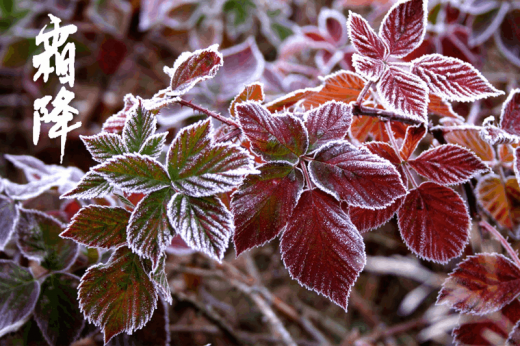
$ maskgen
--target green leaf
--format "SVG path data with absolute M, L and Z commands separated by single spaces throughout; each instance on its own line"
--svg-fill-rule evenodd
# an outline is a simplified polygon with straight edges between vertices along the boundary
M 166 265 L 166 256 L 167 255 L 163 254 L 160 259 L 157 267 L 154 271 L 150 273 L 150 276 L 156 285 L 157 289 L 161 294 L 164 299 L 170 304 L 172 304 L 172 296 L 165 269 Z
M 117 155 L 122 155 L 127 151 L 123 143 L 121 138 L 118 134 L 108 133 L 102 133 L 92 136 L 79 136 L 92 156 L 94 160 L 101 163 Z
M 153 268 L 157 267 L 158 262 L 166 247 L 170 244 L 172 239 L 175 234 L 175 231 L 170 224 L 167 214 L 167 205 L 173 194 L 173 189 L 166 188 L 161 190 L 153 192 L 141 200 L 137 205 L 133 212 L 128 225 L 127 231 L 127 235 L 129 246 L 133 251 L 143 257 L 151 259 L 153 263 Z
M 80 333 L 84 326 L 85 321 L 78 305 L 77 298 L 77 288 L 80 281 L 78 277 L 67 273 L 55 273 L 46 278 L 41 287 L 41 293 L 35 308 L 34 317 L 44 337 L 50 345 L 69 345 L 79 338 Z
M 164 146 L 166 140 L 167 132 L 162 133 L 158 134 L 152 136 L 147 139 L 140 151 L 140 154 L 149 156 L 153 157 L 157 159 L 160 155 Z
M 158 296 L 154 284 L 145 271 L 138 255 L 132 253 L 128 247 L 121 247 L 114 252 L 107 264 L 100 264 L 89 268 L 81 280 L 78 297 L 81 310 L 89 321 L 100 327 L 104 333 L 104 339 L 105 345 L 114 336 L 122 332 L 131 333 L 143 327 L 150 319 L 154 310 L 156 309 Z
M 228 246 L 229 240 L 234 230 L 233 217 L 219 198 L 214 197 L 196 198 L 187 196 L 180 194 L 176 194 L 171 200 L 168 206 L 168 215 L 172 224 L 181 237 L 191 248 L 201 251 L 220 262 L 221 261 Z
M 130 217 L 131 213 L 121 207 L 110 207 L 94 205 L 90 205 L 83 208 L 72 218 L 71 222 L 66 229 L 60 236 L 64 238 L 72 239 L 81 244 L 91 247 L 110 249 L 118 247 L 126 243 L 126 230 Z
M 36 304 L 40 291 L 40 284 L 34 278 L 31 272 L 27 269 L 19 266 L 14 262 L 0 259 L 0 310 L 1 314 L 0 321 L 0 335 L 7 331 L 6 329 L 18 322 L 24 320 L 33 310 Z
M 114 185 L 129 193 L 149 193 L 166 187 L 171 186 L 170 180 L 162 165 L 155 159 L 137 154 L 124 154 L 126 155 L 117 156 L 93 168 L 94 172 L 100 173 Z
M 102 198 L 112 193 L 114 189 L 109 183 L 106 178 L 102 175 L 93 171 L 90 171 L 85 174 L 81 180 L 76 186 L 75 188 L 63 194 L 60 198 L 65 198 L 70 199 L 74 198 L 83 199 Z
M 14 203 L 12 200 L 4 196 L 0 195 L 0 251 L 4 249 L 5 246 L 10 239 L 14 231 L 18 216 L 18 213 Z
M 136 109 L 131 113 L 129 118 L 127 119 L 123 129 L 123 141 L 125 145 L 130 153 L 139 153 L 144 144 L 149 137 L 154 135 L 156 128 L 156 118 L 148 111 L 143 108 L 140 102 Z
M 182 193 L 195 197 L 203 197 L 230 191 L 241 183 L 245 175 L 256 172 L 253 167 L 253 162 L 249 154 L 243 149 L 233 145 L 225 144 L 214 144 L 210 136 L 211 130 L 210 120 L 204 120 L 182 129 L 170 146 L 167 158 L 167 168 L 174 188 Z
M 22 252 L 27 258 L 38 261 L 45 268 L 51 270 L 63 270 L 69 267 L 74 261 L 78 252 L 78 245 L 73 241 L 68 239 L 64 239 L 59 236 L 62 231 L 63 226 L 59 221 L 48 215 L 36 210 L 28 210 L 19 208 L 20 217 L 16 226 L 16 231 L 18 236 L 17 240 L 18 246 Z

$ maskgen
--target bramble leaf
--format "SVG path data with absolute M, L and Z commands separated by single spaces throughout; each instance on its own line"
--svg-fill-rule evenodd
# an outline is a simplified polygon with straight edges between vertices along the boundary
M 173 68 L 164 67 L 164 72 L 169 75 L 171 79 L 170 86 L 171 90 L 177 95 L 183 95 L 188 91 L 196 84 L 204 80 L 209 79 L 215 76 L 223 61 L 222 54 L 218 52 L 218 44 L 214 44 L 206 49 L 198 50 L 194 52 L 185 52 L 180 55 L 175 62 Z
M 100 327 L 104 333 L 104 339 L 105 345 L 114 336 L 122 332 L 131 333 L 143 327 L 150 319 L 157 305 L 157 293 L 153 282 L 148 276 L 143 267 L 139 256 L 133 253 L 126 247 L 120 247 L 112 255 L 106 264 L 99 264 L 88 268 L 80 282 L 78 297 L 81 310 L 88 321 Z
M 328 34 L 337 47 L 344 45 L 347 41 L 348 35 L 345 25 L 346 19 L 341 12 L 323 7 L 320 11 L 318 18 L 318 26 L 321 32 Z
M 503 104 L 500 121 L 500 127 L 507 132 L 516 136 L 520 136 L 520 89 L 513 89 L 510 93 L 507 99 Z
M 440 263 L 447 263 L 450 259 L 460 256 L 469 239 L 470 219 L 466 206 L 460 196 L 453 190 L 433 182 L 424 182 L 416 189 L 410 191 L 398 212 L 398 223 L 402 238 L 409 249 L 421 258 Z
M 129 153 L 139 153 L 147 139 L 155 134 L 157 121 L 155 116 L 149 111 L 143 108 L 142 103 L 139 103 L 137 107 L 128 116 L 123 130 L 122 139 Z
M 121 136 L 117 134 L 111 133 L 102 133 L 92 136 L 80 136 L 81 139 L 94 160 L 101 163 L 117 155 L 121 155 L 127 152 L 127 149 L 123 143 Z
M 19 215 L 18 211 L 13 201 L 6 197 L 0 194 L 0 251 L 4 251 L 3 250 L 5 246 L 11 238 L 15 228 Z
M 126 120 L 130 115 L 134 111 L 138 104 L 138 99 L 134 95 L 130 94 L 126 94 L 124 98 L 124 106 L 122 110 L 106 119 L 102 127 L 102 132 L 121 134 L 123 130 Z
M 94 205 L 90 205 L 83 208 L 72 218 L 71 222 L 60 236 L 64 238 L 72 239 L 79 243 L 87 246 L 108 249 L 116 248 L 126 243 L 127 239 L 126 234 L 126 230 L 131 214 L 123 208 L 117 207 L 110 207 Z
M 415 126 L 410 126 L 407 128 L 405 137 L 402 145 L 400 149 L 400 156 L 404 161 L 408 160 L 415 150 L 422 139 L 423 139 L 427 132 L 426 126 L 423 124 Z
M 358 148 L 345 141 L 330 142 L 318 150 L 313 160 L 309 165 L 309 171 L 311 179 L 319 188 L 340 200 L 346 201 L 348 205 L 369 208 L 381 209 L 390 204 L 397 198 L 406 194 L 406 190 L 395 167 L 389 162 L 371 153 L 364 147 Z
M 123 154 L 125 155 L 116 156 L 93 168 L 93 171 L 104 176 L 111 184 L 120 188 L 125 192 L 134 193 L 149 193 L 172 185 L 164 167 L 157 161 L 149 157 L 138 154 Z
M 74 198 L 83 199 L 102 198 L 112 193 L 114 189 L 106 179 L 100 174 L 93 171 L 88 171 L 83 177 L 79 183 L 77 183 L 76 187 L 73 189 L 60 196 L 60 198 L 66 198 L 70 199 Z
M 380 227 L 388 222 L 400 208 L 405 198 L 399 197 L 391 204 L 382 209 L 368 209 L 357 207 L 348 207 L 348 211 L 350 218 L 352 222 L 356 227 L 360 233 L 363 233 Z
M 369 80 L 375 82 L 382 76 L 388 66 L 381 60 L 368 57 L 354 53 L 352 57 L 352 63 L 357 73 Z
M 306 129 L 307 127 L 309 142 L 309 151 L 314 150 L 331 141 L 344 139 L 348 132 L 352 121 L 352 107 L 342 102 L 329 101 L 323 105 L 307 112 L 304 115 Z
M 435 95 L 430 92 L 429 94 L 428 113 L 432 113 L 443 117 L 447 117 L 456 119 L 464 121 L 465 119 L 463 118 L 454 111 L 451 104 L 448 102 Z
M 448 143 L 457 144 L 469 149 L 475 153 L 482 161 L 489 162 L 493 162 L 495 159 L 495 153 L 492 146 L 487 143 L 481 138 L 479 130 L 474 128 L 463 128 L 459 130 L 454 130 L 444 133 L 444 137 Z
M 77 288 L 80 281 L 78 277 L 67 273 L 53 273 L 45 279 L 41 287 L 41 293 L 35 308 L 34 317 L 46 341 L 51 345 L 70 345 L 78 338 L 84 326 L 85 321 L 81 312 L 78 306 L 77 297 Z
M 485 210 L 502 226 L 511 229 L 520 224 L 520 189 L 516 178 L 513 176 L 507 178 L 505 183 L 503 184 L 499 176 L 492 174 L 486 176 L 477 183 L 476 190 L 478 200 Z
M 393 66 L 389 66 L 381 77 L 377 85 L 377 89 L 382 98 L 383 103 L 386 109 L 395 111 L 413 120 L 424 122 L 427 118 L 427 106 L 429 102 L 427 85 L 420 79 L 414 75 L 403 71 Z
M 150 277 L 154 282 L 158 291 L 166 301 L 171 305 L 173 300 L 165 269 L 166 263 L 166 256 L 164 253 L 159 260 L 157 267 L 154 271 L 150 273 Z
M 33 275 L 29 269 L 18 266 L 15 262 L 1 259 L 0 261 L 0 335 L 2 335 L 13 325 L 18 322 L 23 320 L 31 314 L 37 302 L 40 291 L 40 285 L 38 281 L 34 279 Z
M 4 157 L 9 161 L 17 168 L 23 171 L 28 182 L 39 180 L 45 176 L 52 175 L 53 173 L 52 168 L 56 167 L 53 165 L 47 165 L 40 160 L 32 156 L 26 155 L 15 155 L 5 154 Z
M 175 233 L 175 231 L 170 224 L 167 214 L 167 205 L 173 194 L 173 190 L 169 188 L 165 188 L 151 193 L 140 201 L 135 208 L 129 221 L 127 231 L 128 246 L 136 253 L 142 257 L 151 259 L 153 264 L 153 268 L 156 268 L 161 255 L 170 243 Z
M 230 238 L 234 231 L 233 216 L 227 209 L 220 199 L 216 197 L 211 197 L 197 198 L 176 194 L 172 198 L 168 205 L 168 216 L 175 229 L 182 238 L 191 248 L 203 252 L 210 257 L 220 262 L 228 245 Z
M 272 101 L 265 104 L 265 107 L 272 113 L 283 111 L 291 107 L 300 101 L 312 95 L 316 94 L 316 91 L 313 90 L 313 88 L 306 88 L 308 89 L 297 90 L 288 94 L 282 96 Z
M 437 299 L 437 304 L 446 304 L 462 313 L 469 313 L 481 315 L 486 314 L 500 310 L 506 305 L 512 302 L 520 293 L 520 269 L 510 260 L 502 255 L 494 253 L 492 254 L 484 253 L 468 257 L 458 265 L 445 281 Z
M 393 164 L 399 173 L 404 186 L 407 186 L 408 182 L 408 178 L 401 163 L 401 160 L 393 147 L 387 143 L 381 142 L 370 142 L 365 144 L 366 148 L 372 153 L 378 156 L 387 160 Z
M 167 159 L 167 168 L 174 188 L 185 194 L 196 197 L 210 196 L 218 193 L 230 191 L 242 182 L 244 175 L 256 172 L 252 166 L 253 161 L 250 155 L 243 149 L 233 145 L 213 143 L 210 135 L 211 129 L 210 120 L 204 120 L 182 129 L 172 143 L 169 149 Z
M 379 35 L 385 42 L 389 49 L 389 53 L 393 56 L 401 58 L 406 56 L 418 47 L 423 40 L 426 31 L 427 19 L 427 0 L 409 0 L 407 1 L 401 1 L 395 4 L 387 13 L 383 20 L 379 31 Z
M 19 184 L 11 182 L 7 180 L 4 181 L 5 194 L 9 197 L 16 200 L 25 200 L 33 198 L 38 196 L 50 189 L 57 186 L 60 186 L 63 181 L 63 173 L 55 173 L 55 174 L 43 177 L 42 179 L 32 181 L 26 184 Z
M 306 288 L 313 290 L 325 296 L 341 307 L 346 310 L 350 291 L 359 274 L 363 268 L 366 260 L 363 239 L 347 215 L 341 208 L 339 202 L 329 195 L 317 189 L 303 192 L 282 236 L 280 246 L 284 264 L 293 278 Z
M 16 225 L 17 239 L 18 246 L 22 252 L 27 258 L 38 261 L 44 268 L 57 271 L 66 269 L 72 264 L 75 259 L 78 252 L 78 245 L 73 241 L 68 239 L 64 239 L 59 236 L 63 227 L 59 221 L 48 215 L 36 210 L 28 210 L 19 208 L 19 212 L 20 216 Z
M 421 175 L 426 177 L 435 182 L 440 184 L 447 185 L 459 184 L 467 181 L 479 173 L 484 173 L 489 172 L 490 168 L 480 160 L 477 156 L 467 149 L 453 144 L 448 144 L 435 147 L 423 152 L 415 159 L 408 161 L 408 164 Z
M 237 105 L 235 109 L 244 133 L 251 142 L 252 150 L 267 161 L 284 161 L 292 163 L 298 162 L 299 156 L 305 154 L 307 150 L 309 142 L 306 129 L 301 121 L 289 114 L 281 115 L 273 115 L 263 106 L 256 102 L 249 101 Z
M 496 89 L 470 64 L 456 58 L 446 57 L 439 54 L 429 54 L 412 61 L 412 72 L 425 82 L 432 93 L 444 99 L 451 101 L 458 101 L 467 102 L 489 97 L 503 94 L 503 92 Z
M 149 137 L 144 143 L 139 153 L 143 155 L 150 156 L 156 159 L 158 159 L 161 153 L 164 146 L 166 140 L 167 132 L 163 132 Z
M 349 31 L 349 37 L 356 51 L 363 56 L 375 59 L 385 59 L 389 53 L 386 45 L 374 31 L 365 19 L 356 13 L 350 12 L 347 24 Z
M 231 205 L 235 222 L 234 244 L 237 256 L 251 248 L 263 245 L 276 237 L 284 228 L 303 190 L 303 175 L 300 171 L 285 163 L 266 163 L 258 168 L 260 175 L 249 175 L 232 197 Z
M 236 116 L 235 107 L 238 104 L 248 101 L 256 101 L 260 102 L 264 101 L 264 97 L 265 97 L 263 89 L 263 85 L 257 82 L 252 84 L 245 86 L 241 93 L 234 98 L 230 106 L 229 111 L 231 116 L 234 117 Z

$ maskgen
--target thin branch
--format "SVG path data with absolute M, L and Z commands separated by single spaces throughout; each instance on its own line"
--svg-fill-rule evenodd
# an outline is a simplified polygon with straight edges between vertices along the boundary
M 415 125 L 423 124 L 423 122 L 421 121 L 408 118 L 396 113 L 389 111 L 370 107 L 362 106 L 358 104 L 353 104 L 352 115 L 361 115 L 374 117 L 378 117 L 393 121 L 398 121 L 406 124 Z
M 209 110 L 201 106 L 194 104 L 190 101 L 186 101 L 181 99 L 181 100 L 177 101 L 178 104 L 182 106 L 186 106 L 207 115 L 212 117 L 228 125 L 238 128 L 239 126 L 237 123 L 230 119 L 224 117 L 219 114 Z
M 312 189 L 314 186 L 311 181 L 309 175 L 305 162 L 301 162 L 300 167 L 301 167 L 303 172 L 309 189 Z
M 517 266 L 518 267 L 520 268 L 520 260 L 517 253 L 495 227 L 492 226 L 487 222 L 483 220 L 478 224 L 492 234 L 502 245 L 506 250 Z
M 417 183 L 411 172 L 408 167 L 407 164 L 402 158 L 400 154 L 399 148 L 393 134 L 393 129 L 392 131 L 390 122 L 385 122 L 385 127 L 389 136 L 391 144 L 393 147 L 397 155 L 406 174 L 414 187 L 415 188 L 417 189 L 418 187 Z
M 369 91 L 373 83 L 372 81 L 369 81 L 363 88 L 358 97 L 356 101 L 356 104 L 360 106 L 361 106 L 366 95 Z

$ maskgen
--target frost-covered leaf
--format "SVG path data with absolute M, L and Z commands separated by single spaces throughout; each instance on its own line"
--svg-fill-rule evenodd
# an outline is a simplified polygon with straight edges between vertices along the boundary
M 399 209 L 405 198 L 399 197 L 391 204 L 382 209 L 368 209 L 357 207 L 349 207 L 348 210 L 349 215 L 352 222 L 355 225 L 359 232 L 363 233 L 380 227 L 388 222 L 394 215 Z
M 106 196 L 112 193 L 114 189 L 107 180 L 104 176 L 93 171 L 88 171 L 83 177 L 79 183 L 77 183 L 76 187 L 59 197 L 72 199 L 73 198 L 84 199 L 101 198 Z
M 167 187 L 171 186 L 170 180 L 164 168 L 159 162 L 152 158 L 138 154 L 123 154 L 125 155 L 116 156 L 97 166 L 92 170 L 96 173 L 103 175 L 111 184 L 120 188 L 125 192 L 134 193 L 149 193 Z
M 124 154 L 127 150 L 124 144 L 120 135 L 112 133 L 107 133 L 101 132 L 100 134 L 92 136 L 79 136 L 85 145 L 94 160 L 101 163 L 115 156 Z
M 398 212 L 398 223 L 402 238 L 409 249 L 421 258 L 440 263 L 447 263 L 450 259 L 460 256 L 469 239 L 470 219 L 466 206 L 460 196 L 453 190 L 433 182 L 424 182 L 416 189 L 410 191 Z
M 470 36 L 468 42 L 469 46 L 473 47 L 481 45 L 491 37 L 496 32 L 510 8 L 510 4 L 507 2 L 501 2 L 500 6 L 489 11 L 470 17 L 467 25 L 471 28 Z
M 223 258 L 224 254 L 234 230 L 233 216 L 227 209 L 220 199 L 213 197 L 196 198 L 177 194 L 175 194 L 168 205 L 168 216 L 172 224 L 177 232 L 188 245 L 192 248 L 203 252 L 210 257 L 220 262 Z
M 459 130 L 454 130 L 444 133 L 444 137 L 448 143 L 457 144 L 469 149 L 477 155 L 482 161 L 489 162 L 493 162 L 495 159 L 495 153 L 493 147 L 487 143 L 481 138 L 479 129 L 473 128 L 462 128 Z
M 205 120 L 184 128 L 179 132 L 169 148 L 167 159 L 167 168 L 174 188 L 185 194 L 196 197 L 208 196 L 223 192 L 228 192 L 240 184 L 244 176 L 255 171 L 252 165 L 253 161 L 250 155 L 243 149 L 233 145 L 225 144 L 214 144 L 211 138 L 211 125 L 210 120 Z
M 520 324 L 517 322 L 515 326 L 511 332 L 510 333 L 506 342 L 506 345 L 509 346 L 519 346 L 520 344 Z
M 476 187 L 476 191 L 478 200 L 485 210 L 502 226 L 510 229 L 520 224 L 520 189 L 516 178 L 513 176 L 507 178 L 504 185 L 499 176 L 492 174 L 486 176 L 480 180 Z
M 36 210 L 28 210 L 19 208 L 20 215 L 16 227 L 18 247 L 27 258 L 38 261 L 44 268 L 57 271 L 68 268 L 74 261 L 78 252 L 78 245 L 72 240 L 64 239 L 59 236 L 62 231 L 62 224 L 57 220 L 50 216 Z
M 169 223 L 167 212 L 167 205 L 172 196 L 173 192 L 172 188 L 166 188 L 151 193 L 140 201 L 135 208 L 130 219 L 127 230 L 127 236 L 129 247 L 136 253 L 142 257 L 151 259 L 153 263 L 155 269 L 159 260 L 166 247 L 170 244 L 175 232 Z
M 309 151 L 316 149 L 331 141 L 344 139 L 348 132 L 352 121 L 352 107 L 342 102 L 330 101 L 319 107 L 305 113 L 305 125 L 308 131 L 309 143 Z
M 311 179 L 319 188 L 341 200 L 346 201 L 348 205 L 369 208 L 381 209 L 390 204 L 397 198 L 406 194 L 406 190 L 395 167 L 389 162 L 371 153 L 364 147 L 358 148 L 345 141 L 335 141 L 320 148 L 309 165 L 309 171 Z
M 516 136 L 520 136 L 520 89 L 513 89 L 510 93 L 507 99 L 503 104 L 500 121 L 500 127 L 507 132 Z
M 231 204 L 235 222 L 234 244 L 237 256 L 243 252 L 256 246 L 260 246 L 275 238 L 284 228 L 294 208 L 303 189 L 303 175 L 300 171 L 285 163 L 267 163 L 257 168 L 261 174 L 248 176 L 238 190 L 233 194 Z
M 366 82 L 365 80 L 355 73 L 348 71 L 339 71 L 326 77 L 323 81 L 323 85 L 317 88 L 316 92 L 306 96 L 301 105 L 307 109 L 321 105 L 329 101 L 338 101 L 348 103 L 352 101 L 356 101 Z
M 154 158 L 158 159 L 161 153 L 166 141 L 167 132 L 163 132 L 149 137 L 144 143 L 139 153 L 143 155 L 150 156 Z
M 404 161 L 408 160 L 415 150 L 422 139 L 423 139 L 427 132 L 425 124 L 421 124 L 416 126 L 410 126 L 407 128 L 405 137 L 400 149 L 400 156 Z
M 467 149 L 453 144 L 448 144 L 435 147 L 423 152 L 415 159 L 408 161 L 408 164 L 419 174 L 428 178 L 433 181 L 443 185 L 448 185 L 459 184 L 467 181 L 478 174 L 487 172 L 491 169 L 480 160 L 477 156 Z
M 35 180 L 30 182 L 26 184 L 19 184 L 11 182 L 7 180 L 4 181 L 5 189 L 5 194 L 13 199 L 18 200 L 25 200 L 33 198 L 38 196 L 50 189 L 54 187 L 59 186 L 63 181 L 63 173 L 59 173 L 47 176 L 46 176 L 39 180 Z
M 327 33 L 332 40 L 336 46 L 340 47 L 344 45 L 347 41 L 348 37 L 347 29 L 345 24 L 347 21 L 343 14 L 336 10 L 330 9 L 323 7 L 320 11 L 318 18 L 318 26 L 323 33 Z
M 232 117 L 236 117 L 235 110 L 235 106 L 246 101 L 256 101 L 260 102 L 264 101 L 264 97 L 265 97 L 263 89 L 263 85 L 257 82 L 252 84 L 245 86 L 243 90 L 235 97 L 230 106 L 229 111 Z
M 518 48 L 520 45 L 520 31 L 518 31 L 520 19 L 520 8 L 518 8 L 508 11 L 498 30 L 494 31 L 494 37 L 496 45 L 500 52 L 512 63 L 517 66 L 520 66 L 520 51 Z
M 416 76 L 399 69 L 391 65 L 381 77 L 377 85 L 377 89 L 382 98 L 383 103 L 386 109 L 395 111 L 405 116 L 410 119 L 423 122 L 427 119 L 427 106 L 429 102 L 428 95 L 428 87 L 423 81 Z
M 19 216 L 17 208 L 12 200 L 0 194 L 0 251 L 2 251 L 7 243 L 10 239 L 15 229 L 15 225 Z
M 103 124 L 102 130 L 104 132 L 121 134 L 123 130 L 126 120 L 135 109 L 138 104 L 138 99 L 131 94 L 127 94 L 124 98 L 124 106 L 122 110 L 115 114 L 109 117 Z
M 339 202 L 329 195 L 317 189 L 303 192 L 282 236 L 280 246 L 284 264 L 293 278 L 297 280 L 300 284 L 325 296 L 341 307 L 346 310 L 351 288 L 365 264 L 365 247 L 361 236 L 346 214 L 341 208 Z
M 23 320 L 32 313 L 38 299 L 40 291 L 40 284 L 33 276 L 29 269 L 21 267 L 12 261 L 0 259 L 0 335 L 3 335 L 8 328 L 18 322 Z
M 453 308 L 462 313 L 469 313 L 481 315 L 486 314 L 500 310 L 506 305 L 512 302 L 520 293 L 520 269 L 510 260 L 502 255 L 494 253 L 492 254 L 483 253 L 477 255 L 468 257 L 458 265 L 445 281 L 437 299 L 437 304 L 445 304 Z
M 103 331 L 105 344 L 114 336 L 122 332 L 131 333 L 143 327 L 150 319 L 154 310 L 156 309 L 158 296 L 154 284 L 145 271 L 138 255 L 132 253 L 128 247 L 120 247 L 112 255 L 106 264 L 99 264 L 88 268 L 80 282 L 78 297 L 81 310 L 88 321 L 100 327 Z
M 267 161 L 285 161 L 293 163 L 298 162 L 300 156 L 306 153 L 309 143 L 307 132 L 302 122 L 298 119 L 290 114 L 280 115 L 273 115 L 263 106 L 256 102 L 249 101 L 240 104 L 236 106 L 236 113 L 244 133 L 251 142 L 252 150 Z
M 380 78 L 385 71 L 387 65 L 381 60 L 368 57 L 364 56 L 354 53 L 352 57 L 352 63 L 357 73 L 369 80 L 375 82 Z
M 306 89 L 298 90 L 282 96 L 270 102 L 265 104 L 265 107 L 272 113 L 283 111 L 293 106 L 297 103 L 303 99 L 309 97 L 317 92 L 311 88 Z
M 40 160 L 32 156 L 26 155 L 16 155 L 4 154 L 5 158 L 13 164 L 16 168 L 20 169 L 24 172 L 25 176 L 29 182 L 39 180 L 45 176 L 52 175 L 52 167 L 55 165 L 47 165 Z
M 156 285 L 157 290 L 161 293 L 162 297 L 171 305 L 173 300 L 166 273 L 166 254 L 163 254 L 159 260 L 157 268 L 150 273 L 150 276 Z
M 365 19 L 356 13 L 350 12 L 347 24 L 349 31 L 349 37 L 355 49 L 363 56 L 375 59 L 385 59 L 389 53 L 386 45 L 373 30 Z
M 464 121 L 465 119 L 463 118 L 454 111 L 451 104 L 447 101 L 443 100 L 439 97 L 435 95 L 430 92 L 429 94 L 428 113 L 432 113 L 438 115 L 442 117 L 448 117 Z
M 503 94 L 503 92 L 496 89 L 483 77 L 481 73 L 470 64 L 461 60 L 456 58 L 443 56 L 439 54 L 429 54 L 416 59 L 412 62 L 412 72 L 425 82 L 432 93 L 446 100 L 467 102 L 489 97 Z
M 404 186 L 407 186 L 408 180 L 407 176 L 405 172 L 399 156 L 392 146 L 387 143 L 381 142 L 370 142 L 365 144 L 366 148 L 372 153 L 391 162 L 396 168 L 399 173 Z
M 200 50 L 193 52 L 185 52 L 180 55 L 175 62 L 173 68 L 164 67 L 164 72 L 168 74 L 171 78 L 170 87 L 173 92 L 177 95 L 183 95 L 193 87 L 197 83 L 210 78 L 214 77 L 223 62 L 222 54 L 218 52 L 218 44 L 215 44 L 206 49 Z
M 385 41 L 389 49 L 389 53 L 393 56 L 402 58 L 409 54 L 419 46 L 422 42 L 426 31 L 427 19 L 427 0 L 409 0 L 407 1 L 400 1 L 391 8 L 383 19 L 379 32 L 380 37 Z
M 121 207 L 110 207 L 94 205 L 90 205 L 83 208 L 74 216 L 64 232 L 59 235 L 63 238 L 67 238 L 72 239 L 79 243 L 87 246 L 108 249 L 116 248 L 126 243 L 127 239 L 126 234 L 126 230 L 130 217 L 130 212 Z
M 468 315 L 461 315 L 459 319 L 459 326 L 453 330 L 452 334 L 456 346 L 469 345 L 490 346 L 505 345 L 509 334 L 513 329 L 515 325 L 520 319 L 520 302 L 514 299 L 510 304 L 506 305 L 503 309 L 494 313 L 482 316 Z
M 130 153 L 139 153 L 147 139 L 155 134 L 157 121 L 155 116 L 149 111 L 143 108 L 142 103 L 139 103 L 136 109 L 127 116 L 127 119 L 124 127 L 122 136 L 124 144 Z
M 65 273 L 54 273 L 47 277 L 41 286 L 41 293 L 35 308 L 34 317 L 42 333 L 49 345 L 70 345 L 77 340 L 84 326 L 85 321 L 78 305 L 77 298 L 78 293 L 77 288 L 80 282 L 79 278 L 73 275 Z

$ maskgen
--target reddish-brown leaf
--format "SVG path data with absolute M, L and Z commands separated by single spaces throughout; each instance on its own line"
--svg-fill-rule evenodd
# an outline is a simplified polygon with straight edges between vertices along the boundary
M 405 186 L 407 185 L 408 181 L 407 176 L 404 170 L 404 168 L 398 155 L 391 145 L 381 142 L 371 142 L 364 145 L 373 153 L 391 162 L 395 166 L 398 171 Z
M 343 139 L 347 133 L 352 121 L 352 110 L 351 106 L 341 102 L 330 101 L 319 107 L 305 113 L 305 125 L 307 129 L 309 138 L 309 151 L 316 149 L 331 141 Z
M 249 175 L 239 189 L 233 194 L 231 204 L 235 222 L 234 242 L 237 256 L 244 251 L 254 247 L 263 245 L 277 236 L 285 226 L 294 208 L 303 189 L 303 174 L 297 169 L 293 169 L 292 165 L 281 163 L 268 163 L 258 167 L 260 175 Z
M 305 98 L 301 105 L 307 109 L 312 107 L 316 107 L 329 101 L 339 101 L 349 103 L 356 100 L 364 86 L 366 82 L 359 76 L 349 71 L 339 71 L 325 78 L 323 86 L 317 92 L 310 95 Z
M 462 129 L 453 130 L 444 133 L 444 137 L 448 143 L 458 144 L 472 151 L 483 161 L 487 162 L 491 162 L 495 160 L 495 153 L 492 146 L 485 142 L 480 136 L 480 130 L 476 128 L 460 128 Z
M 407 55 L 419 46 L 423 40 L 426 31 L 427 17 L 427 1 L 423 0 L 409 0 L 407 1 L 401 1 L 394 5 L 388 12 L 382 22 L 379 32 L 380 37 L 384 40 L 388 47 L 391 55 L 398 57 L 403 57 Z
M 490 346 L 505 345 L 509 334 L 515 325 L 520 319 L 520 302 L 514 299 L 510 304 L 506 305 L 502 310 L 494 313 L 482 316 L 468 315 L 461 315 L 459 322 L 459 326 L 453 330 L 452 335 L 453 335 L 456 346 L 467 345 Z
M 362 55 L 370 58 L 379 59 L 385 59 L 388 54 L 388 49 L 383 41 L 378 36 L 363 17 L 355 13 L 350 12 L 347 24 L 349 31 L 349 37 L 355 49 Z
M 254 101 L 262 102 L 264 99 L 263 85 L 260 83 L 254 83 L 244 87 L 240 94 L 235 97 L 230 106 L 229 111 L 232 117 L 235 117 L 235 105 L 249 100 Z
M 399 209 L 405 198 L 400 197 L 391 204 L 383 209 L 366 209 L 358 207 L 349 207 L 348 210 L 352 223 L 355 225 L 359 232 L 363 233 L 377 228 L 383 225 L 389 221 Z
M 450 103 L 431 93 L 429 93 L 428 113 L 432 113 L 440 116 L 454 118 L 454 119 L 465 120 L 454 111 Z
M 503 105 L 501 114 L 500 127 L 507 132 L 514 135 L 520 136 L 520 89 L 513 89 L 510 93 L 507 99 Z
M 318 24 L 321 32 L 327 33 L 331 40 L 336 46 L 341 47 L 347 42 L 348 36 L 346 25 L 347 20 L 341 12 L 323 7 L 320 11 L 318 18 Z
M 357 73 L 358 73 L 367 79 L 376 82 L 382 75 L 385 71 L 387 65 L 381 60 L 363 56 L 358 54 L 354 53 L 352 57 L 352 62 L 355 69 Z
M 496 253 L 490 254 L 483 253 L 466 258 L 465 260 L 458 264 L 457 268 L 451 273 L 444 283 L 437 300 L 437 304 L 446 304 L 460 312 L 465 313 L 480 314 L 486 314 L 497 311 L 501 309 L 515 299 L 520 293 L 520 269 L 510 260 L 504 256 Z
M 408 160 L 418 146 L 419 142 L 423 139 L 427 132 L 426 128 L 427 127 L 423 124 L 415 126 L 410 126 L 407 128 L 406 135 L 400 150 L 400 155 L 403 160 Z
M 466 206 L 460 196 L 453 190 L 433 182 L 424 182 L 416 189 L 410 191 L 398 212 L 398 222 L 402 238 L 411 251 L 421 258 L 440 263 L 447 263 L 451 258 L 459 257 L 469 240 L 470 218 Z
M 480 160 L 477 156 L 467 149 L 453 144 L 448 144 L 435 147 L 423 152 L 416 159 L 408 161 L 409 165 L 421 175 L 431 180 L 440 184 L 447 185 L 459 184 L 467 181 L 477 174 L 489 172 L 490 168 Z
M 312 88 L 298 90 L 283 96 L 272 101 L 266 104 L 265 105 L 268 110 L 272 113 L 283 111 L 289 108 L 297 103 L 301 100 L 310 96 L 318 92 Z
M 363 240 L 348 216 L 341 208 L 339 202 L 329 195 L 317 189 L 312 189 L 303 193 L 283 234 L 280 247 L 284 264 L 293 278 L 297 280 L 300 284 L 327 297 L 346 310 L 350 291 L 360 272 L 363 268 L 366 260 Z
M 476 188 L 478 200 L 485 210 L 502 226 L 510 229 L 520 224 L 520 189 L 516 178 L 512 176 L 507 178 L 505 184 L 503 184 L 499 176 L 493 174 L 486 176 L 480 180 Z

